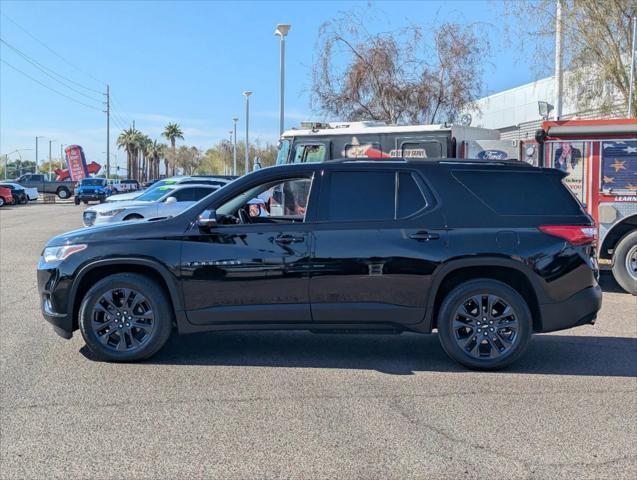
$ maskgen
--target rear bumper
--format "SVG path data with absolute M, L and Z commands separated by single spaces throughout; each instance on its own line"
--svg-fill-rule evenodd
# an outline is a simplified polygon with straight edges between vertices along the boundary
M 586 324 L 594 324 L 598 312 L 602 305 L 602 289 L 597 285 L 580 291 L 562 302 L 539 305 L 542 325 L 541 332 L 548 332 L 566 329 Z

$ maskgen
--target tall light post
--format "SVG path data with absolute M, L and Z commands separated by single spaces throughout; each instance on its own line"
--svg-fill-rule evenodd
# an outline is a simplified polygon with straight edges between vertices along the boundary
M 247 175 L 249 172 L 249 98 L 253 92 L 249 91 L 244 91 L 243 94 L 246 100 L 245 105 L 246 114 L 245 133 L 245 174 Z
M 237 123 L 239 119 L 236 117 L 234 118 L 233 119 L 233 132 L 234 130 L 233 139 L 233 166 L 232 175 L 235 176 L 237 175 Z
M 280 135 L 282 135 L 284 128 L 284 108 L 285 64 L 285 39 L 291 27 L 291 24 L 277 24 L 275 31 L 275 36 L 280 36 L 280 113 L 279 117 L 280 129 Z
M 637 32 L 637 16 L 633 16 L 632 20 L 633 26 L 632 34 L 632 38 L 630 74 L 629 93 L 628 108 L 627 117 L 630 118 L 632 117 L 632 106 L 634 95 L 635 84 L 634 80 L 635 72 L 635 51 Z
M 229 175 L 232 169 L 231 163 L 232 159 L 232 157 L 229 152 L 228 164 L 227 168 L 224 173 L 225 175 Z M 230 153 L 230 148 L 232 148 L 233 142 L 233 134 L 234 130 L 230 130 L 229 133 L 229 151 Z
M 49 140 L 49 181 L 51 181 L 52 173 L 52 156 L 51 149 L 52 143 L 56 140 Z
M 35 157 L 36 169 L 40 168 L 39 167 L 39 154 L 38 156 L 39 148 L 39 139 L 46 139 L 46 137 L 42 136 L 36 136 L 35 139 Z

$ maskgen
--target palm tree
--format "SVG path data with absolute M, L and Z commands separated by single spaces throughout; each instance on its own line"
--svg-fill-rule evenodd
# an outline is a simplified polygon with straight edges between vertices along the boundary
M 165 138 L 169 140 L 172 148 L 173 158 L 176 158 L 176 139 L 183 139 L 183 132 L 180 127 L 177 123 L 169 123 L 165 128 L 162 134 Z M 168 162 L 165 158 L 166 175 L 168 176 Z M 173 176 L 175 172 L 175 167 L 173 164 L 172 169 Z
M 117 141 L 118 148 L 124 148 L 127 153 L 127 175 L 131 178 L 136 178 L 136 159 L 138 150 L 139 138 L 141 136 L 141 132 L 132 127 L 122 131 L 120 135 L 118 136 Z
M 144 181 L 148 180 L 147 171 L 147 157 L 146 152 L 147 146 L 151 143 L 151 139 L 146 135 L 140 134 L 138 141 L 138 147 L 141 158 L 141 174 L 139 179 L 137 180 Z
M 157 179 L 159 176 L 159 166 L 160 158 L 164 156 L 165 145 L 162 144 L 155 140 L 148 143 L 146 147 L 146 155 L 149 160 L 149 178 Z

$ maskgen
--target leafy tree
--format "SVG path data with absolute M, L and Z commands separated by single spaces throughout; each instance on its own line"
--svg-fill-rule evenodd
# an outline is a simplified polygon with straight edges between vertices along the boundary
M 454 119 L 457 113 L 477 99 L 481 92 L 484 58 L 490 48 L 483 35 L 478 34 L 476 26 L 445 23 L 434 29 L 431 42 L 422 27 L 410 26 L 396 31 L 372 34 L 364 28 L 370 10 L 365 10 L 366 18 L 355 12 L 346 12 L 339 17 L 323 24 L 320 29 L 312 75 L 312 105 L 315 110 L 345 120 L 382 120 L 394 123 L 432 123 Z
M 580 110 L 599 109 L 605 113 L 624 115 L 627 110 L 630 82 L 629 72 L 632 35 L 631 17 L 637 15 L 637 3 L 633 0 L 560 0 L 562 4 L 562 20 L 564 68 L 570 71 L 577 101 L 581 103 Z M 518 38 L 521 47 L 532 42 L 536 69 L 540 74 L 553 73 L 556 4 L 556 0 L 511 0 L 506 3 L 505 17 L 526 26 L 521 35 L 519 28 L 509 37 Z M 633 100 L 632 114 L 637 117 L 637 95 Z
M 166 139 L 168 139 L 171 145 L 173 157 L 177 158 L 176 157 L 176 139 L 184 139 L 183 132 L 180 127 L 178 123 L 169 123 L 165 128 L 162 134 Z M 169 166 L 167 158 L 165 160 L 166 175 L 168 175 L 169 170 Z M 175 167 L 173 164 L 172 169 L 173 176 L 175 172 Z

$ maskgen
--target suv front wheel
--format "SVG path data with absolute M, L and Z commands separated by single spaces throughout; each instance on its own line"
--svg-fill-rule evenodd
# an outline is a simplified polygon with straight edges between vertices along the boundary
M 481 370 L 493 370 L 502 368 L 512 363 L 523 354 L 530 340 L 532 327 L 532 317 L 526 301 L 516 290 L 501 282 L 485 278 L 469 281 L 454 288 L 446 297 L 441 306 L 438 317 L 438 333 L 442 346 L 446 353 L 459 363 L 470 368 Z
M 145 359 L 155 354 L 166 342 L 171 334 L 173 317 L 169 301 L 162 288 L 151 279 L 142 275 L 130 273 L 110 275 L 96 283 L 86 294 L 80 307 L 79 317 L 80 331 L 88 347 L 100 360 L 115 361 L 133 361 Z

